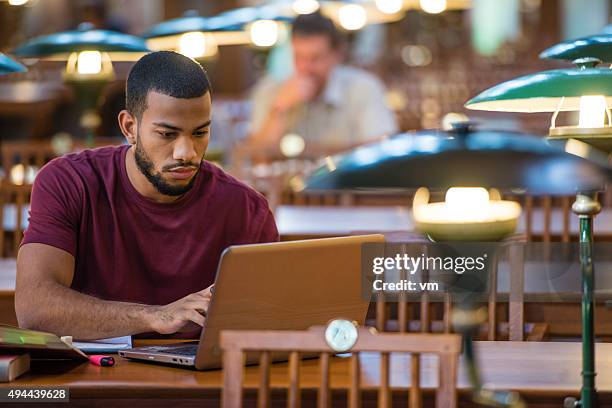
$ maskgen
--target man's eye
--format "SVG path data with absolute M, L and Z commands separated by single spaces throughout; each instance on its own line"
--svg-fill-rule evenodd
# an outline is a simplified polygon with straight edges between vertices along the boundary
M 170 139 L 176 136 L 176 132 L 158 132 L 162 137 Z
M 195 136 L 198 137 L 205 137 L 208 133 L 207 129 L 206 131 L 199 131 L 194 133 Z

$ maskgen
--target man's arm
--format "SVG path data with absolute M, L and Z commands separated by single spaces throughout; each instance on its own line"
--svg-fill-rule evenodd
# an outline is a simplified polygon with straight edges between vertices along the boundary
M 254 117 L 252 120 L 253 132 L 249 137 L 249 142 L 255 147 L 277 151 L 279 150 L 279 140 L 287 133 L 291 111 L 299 105 L 310 100 L 315 96 L 316 86 L 314 80 L 308 77 L 300 76 L 295 75 L 283 83 L 274 95 L 269 95 L 272 89 L 268 86 L 264 86 L 256 92 L 253 101 Z M 267 101 L 272 98 L 271 103 L 267 103 L 261 104 L 261 101 Z
M 193 323 L 202 326 L 204 322 L 203 312 L 207 310 L 211 295 L 209 288 L 196 292 L 165 306 L 151 305 L 102 300 L 78 292 L 70 288 L 74 273 L 74 257 L 66 251 L 44 244 L 32 243 L 23 245 L 19 251 L 17 261 L 17 277 L 15 299 L 15 308 L 20 327 L 49 332 L 59 335 L 70 335 L 77 339 L 95 339 L 122 336 L 154 331 L 164 334 L 174 333 Z

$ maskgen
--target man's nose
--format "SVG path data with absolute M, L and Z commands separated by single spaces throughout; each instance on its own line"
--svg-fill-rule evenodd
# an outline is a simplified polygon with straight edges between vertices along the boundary
M 176 141 L 174 145 L 173 159 L 177 161 L 188 162 L 194 162 L 197 156 L 194 143 L 191 137 L 185 136 L 180 136 Z

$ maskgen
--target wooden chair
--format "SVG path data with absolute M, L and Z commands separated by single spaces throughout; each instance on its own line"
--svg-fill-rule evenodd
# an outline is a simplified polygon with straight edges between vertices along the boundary
M 27 218 L 27 211 L 30 201 L 32 185 L 15 185 L 5 181 L 0 183 L 0 257 L 16 257 L 19 246 L 23 237 L 23 233 Z
M 510 272 L 510 287 L 507 299 L 500 299 L 497 290 L 490 290 L 487 301 L 487 323 L 483 328 L 482 339 L 492 341 L 506 338 L 511 341 L 542 341 L 546 334 L 546 324 L 525 323 L 524 312 L 524 264 L 522 248 L 515 243 L 525 242 L 525 236 L 518 234 L 504 240 Z M 374 321 L 370 320 L 379 331 L 388 331 L 404 333 L 410 332 L 433 333 L 452 333 L 451 319 L 452 309 L 451 296 L 447 293 L 437 296 L 424 290 L 418 302 L 407 299 L 402 292 L 399 298 L 388 301 L 385 297 L 384 292 L 380 292 L 374 305 Z M 398 231 L 384 233 L 387 243 L 410 243 L 424 246 L 430 243 L 423 235 L 413 232 Z M 495 260 L 489 277 L 491 288 L 497 288 L 498 260 Z M 499 309 L 499 302 L 508 302 L 508 309 L 507 322 L 500 322 Z M 442 314 L 441 320 L 436 320 L 432 315 L 436 310 Z M 413 320 L 413 307 L 418 308 L 418 320 Z M 360 231 L 351 233 L 359 236 Z
M 318 326 L 305 331 L 221 331 L 220 342 L 223 353 L 223 381 L 222 408 L 236 408 L 242 406 L 242 393 L 246 352 L 260 351 L 259 371 L 258 407 L 262 408 L 270 405 L 270 374 L 271 352 L 276 351 L 289 353 L 289 376 L 287 406 L 293 408 L 300 407 L 300 353 L 319 353 L 320 381 L 318 389 L 318 406 L 323 408 L 331 406 L 331 388 L 330 365 L 332 365 L 334 351 L 327 344 L 324 337 L 325 328 Z M 436 408 L 453 408 L 457 406 L 456 386 L 457 382 L 458 358 L 461 348 L 461 340 L 460 335 L 376 333 L 374 329 L 360 328 L 358 340 L 351 350 L 348 393 L 348 407 L 353 408 L 360 407 L 360 352 L 380 352 L 380 387 L 378 391 L 378 406 L 384 408 L 391 407 L 390 369 L 390 353 L 411 353 L 411 383 L 409 391 L 410 407 L 422 407 L 420 355 L 424 353 L 438 354 L 439 360 L 438 373 L 439 377 L 436 393 Z

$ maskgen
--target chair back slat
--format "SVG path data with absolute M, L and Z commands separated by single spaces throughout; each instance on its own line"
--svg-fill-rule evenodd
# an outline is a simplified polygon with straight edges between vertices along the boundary
M 389 371 L 389 364 L 390 356 L 388 352 L 382 352 L 380 358 L 380 385 L 378 393 L 378 408 L 391 408 L 391 403 Z
M 331 406 L 330 376 L 330 354 L 326 352 L 321 353 L 319 358 L 320 366 L 320 382 L 318 398 L 318 408 L 326 408 Z
M 289 355 L 289 382 L 288 399 L 287 408 L 300 408 L 300 399 L 299 376 L 299 372 L 300 356 L 298 351 L 291 351 Z
M 496 333 L 497 321 L 496 317 L 497 311 L 497 284 L 498 260 L 496 256 L 491 263 L 489 278 L 489 284 L 491 289 L 489 290 L 488 309 L 488 322 L 487 339 L 490 341 L 494 341 L 496 337 Z
M 457 382 L 458 360 L 454 353 L 444 352 L 439 354 L 439 364 L 438 368 L 439 374 L 439 379 L 438 388 L 436 394 L 436 408 L 457 408 L 456 386 Z
M 350 382 L 349 384 L 348 403 L 349 408 L 361 408 L 360 391 L 360 362 L 359 358 L 358 353 L 353 353 L 350 358 L 349 374 Z
M 421 381 L 420 378 L 420 353 L 414 353 L 410 356 L 411 370 L 411 386 L 409 392 L 409 408 L 421 408 L 422 404 L 422 398 L 420 386 Z
M 552 204 L 552 198 L 549 196 L 544 196 L 542 199 L 543 221 L 543 229 L 542 238 L 543 242 L 551 242 L 551 226 Z
M 561 198 L 562 202 L 562 206 L 561 206 L 563 222 L 562 223 L 563 227 L 561 240 L 565 243 L 570 242 L 570 226 L 571 206 L 570 197 L 565 196 Z
M 271 360 L 270 351 L 265 350 L 261 352 L 260 357 L 259 363 L 260 377 L 258 397 L 258 408 L 267 408 L 270 404 L 270 364 Z
M 533 197 L 528 195 L 525 199 L 524 207 L 525 217 L 525 230 L 528 242 L 532 240 L 533 232 Z
M 232 349 L 224 352 L 223 357 L 223 389 L 221 405 L 224 408 L 242 408 L 242 387 L 244 371 L 244 365 L 245 361 L 244 354 L 240 349 Z

